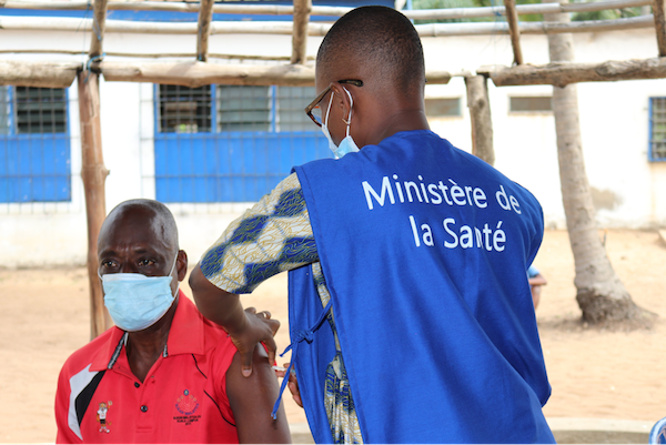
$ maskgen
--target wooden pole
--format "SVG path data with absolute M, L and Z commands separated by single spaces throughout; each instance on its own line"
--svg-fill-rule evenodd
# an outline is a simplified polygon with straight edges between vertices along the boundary
M 151 53 L 145 52 L 135 53 L 116 51 L 104 51 L 106 57 L 140 58 L 149 59 L 196 59 L 196 52 L 176 53 L 167 52 Z M 290 61 L 292 56 L 286 55 L 261 55 L 239 54 L 226 53 L 226 54 L 208 52 L 208 59 L 260 60 L 265 61 Z M 0 54 L 55 54 L 80 55 L 81 51 L 77 50 L 63 49 L 0 49 Z M 73 66 L 72 82 L 82 64 L 74 63 L 68 64 Z M 311 61 L 314 60 L 314 56 L 308 56 L 307 60 Z M 53 66 L 57 64 L 51 62 L 44 62 Z
M 591 20 L 567 23 L 529 22 L 519 22 L 520 34 L 543 34 L 585 32 L 595 32 L 647 28 L 654 28 L 655 24 L 652 15 L 606 20 Z M 92 30 L 93 20 L 63 17 L 24 17 L 0 16 L 0 29 L 8 30 L 65 31 L 79 32 Z M 460 36 L 469 35 L 507 35 L 509 31 L 508 24 L 500 22 L 475 22 L 471 23 L 435 23 L 414 25 L 420 37 Z M 128 21 L 122 20 L 106 20 L 104 33 L 169 34 L 174 35 L 197 34 L 198 27 L 197 23 Z M 240 22 L 212 22 L 210 31 L 211 35 L 222 34 L 292 35 L 293 35 L 293 24 L 287 21 Z M 328 23 L 316 22 L 308 22 L 306 33 L 310 36 L 325 36 L 332 25 Z
M 658 45 L 659 57 L 666 57 L 666 13 L 665 0 L 653 0 L 653 14 L 656 34 Z
M 312 7 L 312 0 L 294 0 L 293 3 L 294 9 L 293 24 L 292 47 L 292 51 L 291 64 L 302 64 L 306 62 L 307 45 L 308 25 L 310 14 Z
M 198 62 L 149 62 L 139 63 L 102 61 L 99 67 L 106 81 L 144 82 L 179 85 L 191 87 L 214 84 L 245 85 L 314 86 L 314 70 L 312 66 L 286 64 L 264 65 L 238 64 L 221 64 Z M 451 77 L 449 73 L 441 71 L 430 71 L 426 73 L 429 84 L 443 84 L 448 83 Z
M 197 48 L 197 60 L 204 62 L 208 60 L 208 45 L 211 28 L 211 24 L 213 13 L 214 0 L 201 0 L 198 21 Z
M 514 56 L 514 65 L 520 65 L 523 63 L 523 59 L 520 42 L 520 31 L 518 23 L 518 17 L 515 0 L 504 0 L 504 3 L 506 11 L 506 18 L 509 26 L 509 30 Z
M 571 83 L 627 80 L 656 79 L 666 78 L 666 57 L 661 58 L 617 61 L 609 61 L 597 64 L 566 62 L 555 62 L 540 66 L 522 65 L 509 68 L 505 67 L 489 67 L 480 68 L 476 73 L 488 75 L 496 86 L 527 85 L 551 85 L 563 87 Z
M 603 0 L 592 2 L 585 2 L 561 5 L 557 4 L 524 4 L 515 6 L 519 15 L 528 14 L 538 14 L 560 12 L 579 12 L 638 7 L 652 4 L 652 0 Z M 505 8 L 500 5 L 490 7 L 479 7 L 409 10 L 402 11 L 408 18 L 416 20 L 431 19 L 429 20 L 466 18 L 491 17 L 505 14 Z M 195 13 L 199 11 L 199 6 L 198 2 L 110 0 L 108 4 L 108 10 L 163 11 L 184 12 Z M 0 0 L 0 7 L 19 9 L 60 10 L 87 10 L 89 6 L 89 0 L 50 0 L 46 1 L 28 0 Z M 294 11 L 293 7 L 289 5 L 239 4 L 226 4 L 222 2 L 214 5 L 213 12 L 227 14 L 293 15 Z M 311 15 L 339 17 L 353 9 L 347 7 L 313 6 Z
M 99 59 L 103 53 L 103 40 L 106 21 L 107 0 L 95 0 L 94 5 L 94 17 L 92 27 L 92 32 L 91 45 L 89 53 L 89 59 L 94 60 Z
M 493 166 L 495 158 L 493 142 L 493 131 L 488 92 L 487 79 L 484 75 L 471 75 L 465 77 L 467 93 L 467 105 L 469 109 L 472 126 L 472 138 L 473 146 L 472 153 Z
M 97 239 L 101 226 L 106 214 L 105 201 L 105 179 L 109 171 L 104 167 L 101 139 L 100 103 L 99 98 L 99 75 L 89 71 L 81 71 L 78 76 L 78 94 L 81 130 L 82 164 L 81 176 L 83 181 L 86 207 L 88 234 L 88 255 L 87 260 L 89 280 L 91 309 L 91 339 L 95 338 L 111 326 L 111 320 L 104 306 L 102 289 L 98 274 Z
M 71 85 L 82 65 L 83 64 L 75 62 L 61 63 L 57 62 L 25 61 L 6 61 L 0 61 L 0 85 L 8 85 L 38 87 L 53 88 L 67 88 Z

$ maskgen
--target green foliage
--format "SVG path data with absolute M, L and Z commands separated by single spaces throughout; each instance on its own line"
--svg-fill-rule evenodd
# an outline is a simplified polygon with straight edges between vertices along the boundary
M 609 10 L 593 11 L 576 13 L 572 15 L 572 21 L 602 20 L 610 20 L 622 18 L 626 18 L 639 16 L 642 12 L 640 7 L 635 7 L 631 8 L 613 9 Z
M 413 0 L 412 6 L 414 10 L 423 9 L 441 9 L 464 8 L 499 6 L 503 5 L 503 0 Z M 621 18 L 635 17 L 642 14 L 641 7 L 635 7 L 631 8 L 616 9 L 576 13 L 572 15 L 572 21 L 599 20 L 609 20 Z M 416 20 L 415 24 L 436 23 L 471 22 L 505 21 L 505 17 L 502 14 L 494 17 L 490 17 L 459 19 L 425 20 Z M 543 14 L 519 15 L 519 21 L 526 22 L 543 20 Z M 516 0 L 517 5 L 528 4 L 539 4 L 542 0 Z
M 414 10 L 421 9 L 441 9 L 464 8 L 499 6 L 503 6 L 503 0 L 413 0 L 412 6 Z M 471 22 L 505 21 L 504 15 L 497 15 L 493 17 L 470 18 L 462 19 L 423 20 L 416 20 L 415 24 L 436 23 Z M 519 16 L 519 21 L 538 21 L 542 20 L 542 14 L 529 14 Z M 517 0 L 516 4 L 536 4 L 541 3 L 541 0 Z

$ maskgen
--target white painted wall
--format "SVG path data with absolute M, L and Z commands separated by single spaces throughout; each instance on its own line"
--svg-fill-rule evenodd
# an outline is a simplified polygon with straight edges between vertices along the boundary
M 651 163 L 647 161 L 648 135 L 648 97 L 666 95 L 666 80 L 578 84 L 583 147 L 589 180 L 596 194 L 614 204 L 599 207 L 597 217 L 601 227 L 621 227 L 644 228 L 666 225 L 666 163 Z M 69 90 L 73 195 L 71 203 L 54 204 L 0 205 L 0 268 L 85 263 L 87 241 L 85 205 L 80 177 L 80 137 L 76 84 Z M 532 191 L 543 204 L 547 227 L 566 227 L 561 199 L 553 117 L 551 113 L 521 115 L 508 113 L 511 95 L 551 95 L 550 86 L 496 87 L 489 83 L 497 168 Z M 100 85 L 104 162 L 110 172 L 106 182 L 107 210 L 127 199 L 155 197 L 152 140 L 153 127 L 152 85 L 101 81 Z M 509 38 L 500 36 L 423 39 L 428 68 L 447 70 L 455 74 L 492 64 L 506 65 L 513 59 Z M 191 262 L 195 262 L 230 222 L 241 214 L 248 204 L 170 205 L 179 225 L 181 247 L 188 251 Z M 576 60 L 586 62 L 654 57 L 657 53 L 654 31 L 641 30 L 598 34 L 575 34 Z M 471 151 L 471 126 L 466 110 L 465 86 L 462 77 L 454 77 L 448 85 L 427 85 L 426 97 L 461 97 L 463 116 L 431 120 L 432 129 L 465 151 Z M 290 36 L 276 38 L 215 35 L 211 41 L 211 52 L 290 55 Z M 105 40 L 106 50 L 126 51 L 139 45 L 148 51 L 191 52 L 196 46 L 193 36 L 121 36 L 110 34 Z M 34 48 L 47 42 L 54 47 L 80 48 L 83 54 L 89 45 L 86 33 L 52 33 L 46 39 L 38 33 L 3 32 L 0 47 L 16 47 L 18 41 L 27 48 Z M 521 39 L 525 61 L 535 64 L 548 63 L 546 37 L 525 35 Z M 312 37 L 308 42 L 308 53 L 315 55 L 321 39 Z M 83 55 L 70 57 L 76 60 L 86 60 Z

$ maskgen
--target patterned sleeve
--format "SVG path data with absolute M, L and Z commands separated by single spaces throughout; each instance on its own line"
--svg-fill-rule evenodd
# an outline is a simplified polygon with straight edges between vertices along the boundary
M 272 192 L 264 197 L 238 219 L 230 224 L 219 239 L 203 254 L 200 264 L 203 274 L 211 283 L 228 292 L 237 294 L 250 293 L 262 282 L 275 274 L 302 266 L 319 260 L 308 212 L 297 175 L 293 173 L 276 186 Z

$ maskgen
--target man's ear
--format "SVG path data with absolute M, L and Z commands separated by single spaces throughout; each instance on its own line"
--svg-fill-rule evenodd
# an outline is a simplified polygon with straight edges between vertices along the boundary
M 176 266 L 177 270 L 178 282 L 183 281 L 187 273 L 188 261 L 187 253 L 183 250 L 179 250 L 178 253 L 177 262 Z

